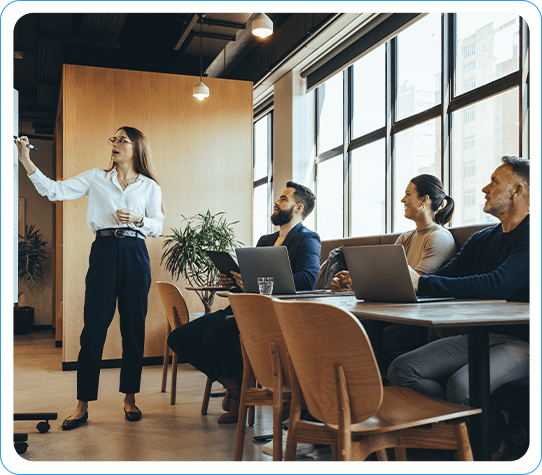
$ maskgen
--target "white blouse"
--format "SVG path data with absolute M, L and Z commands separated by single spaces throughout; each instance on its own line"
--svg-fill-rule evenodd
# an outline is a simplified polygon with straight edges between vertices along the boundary
M 87 224 L 95 234 L 97 230 L 111 228 L 128 228 L 135 229 L 147 236 L 158 237 L 162 231 L 164 215 L 161 210 L 161 188 L 155 181 L 141 174 L 138 177 L 135 183 L 128 185 L 124 191 L 118 181 L 116 168 L 109 172 L 98 169 L 89 170 L 75 177 L 60 181 L 53 181 L 47 177 L 38 169 L 29 177 L 39 194 L 46 197 L 51 201 L 58 201 L 73 200 L 88 195 Z M 124 224 L 119 221 L 116 214 L 116 209 L 129 209 L 144 216 L 143 227 L 136 227 L 134 223 Z

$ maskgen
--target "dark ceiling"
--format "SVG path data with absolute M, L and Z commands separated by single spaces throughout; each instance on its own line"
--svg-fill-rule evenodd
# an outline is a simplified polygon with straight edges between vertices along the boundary
M 22 52 L 22 59 L 14 59 L 14 86 L 19 92 L 19 111 L 20 123 L 31 124 L 32 129 L 24 132 L 36 136 L 51 136 L 53 132 L 63 63 L 101 67 L 200 76 L 200 45 L 202 49 L 201 61 L 205 76 L 252 81 L 256 84 L 278 64 L 282 62 L 337 19 L 339 14 L 287 13 L 267 13 L 274 25 L 274 35 L 263 40 L 251 34 L 251 23 L 256 14 L 244 13 L 206 13 L 201 21 L 201 14 L 187 13 L 73 13 L 59 14 L 34 13 L 23 16 L 14 28 L 14 52 Z

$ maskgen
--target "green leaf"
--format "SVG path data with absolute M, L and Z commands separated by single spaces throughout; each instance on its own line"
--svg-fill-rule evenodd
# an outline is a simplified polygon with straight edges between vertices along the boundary
M 240 221 L 228 223 L 224 212 L 219 212 L 213 215 L 208 209 L 204 214 L 200 213 L 188 218 L 183 215 L 178 229 L 171 229 L 171 234 L 164 236 L 163 249 L 161 264 L 165 264 L 166 270 L 171 273 L 173 279 L 177 279 L 182 276 L 193 286 L 213 285 L 217 283 L 217 270 L 205 253 L 206 249 L 219 251 L 232 252 L 235 248 L 244 245 L 236 239 L 233 226 Z M 213 296 L 206 295 L 205 301 L 212 300 Z M 199 297 L 204 301 L 203 294 Z

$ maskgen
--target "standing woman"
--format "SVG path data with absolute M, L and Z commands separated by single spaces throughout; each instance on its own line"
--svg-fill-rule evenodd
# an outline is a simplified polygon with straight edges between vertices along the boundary
M 87 223 L 96 236 L 91 248 L 86 283 L 84 311 L 84 326 L 80 338 L 81 347 L 78 358 L 77 387 L 78 404 L 75 412 L 62 423 L 62 429 L 69 430 L 77 427 L 88 419 L 88 402 L 97 399 L 102 354 L 108 328 L 113 318 L 118 300 L 123 350 L 119 391 L 125 394 L 124 409 L 126 420 L 138 421 L 142 414 L 135 404 L 135 395 L 140 389 L 145 333 L 145 322 L 151 278 L 150 262 L 145 242 L 146 236 L 158 237 L 161 233 L 164 219 L 161 204 L 161 190 L 150 170 L 151 166 L 151 153 L 149 144 L 143 133 L 133 127 L 122 127 L 108 141 L 112 147 L 111 162 L 108 170 L 94 169 L 64 181 L 54 181 L 44 176 L 31 160 L 28 147 L 23 143 L 16 141 L 21 162 L 38 192 L 52 201 L 72 200 L 88 195 Z M 26 143 L 28 137 L 21 137 Z

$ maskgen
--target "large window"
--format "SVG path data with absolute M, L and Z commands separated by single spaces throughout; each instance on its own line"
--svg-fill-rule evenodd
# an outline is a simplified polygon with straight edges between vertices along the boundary
M 254 121 L 253 130 L 253 223 L 252 235 L 253 245 L 256 244 L 260 236 L 267 234 L 270 230 L 270 217 L 272 194 L 272 136 L 273 112 L 271 111 Z
M 401 200 L 411 178 L 425 172 L 439 177 L 457 205 L 452 221 L 453 226 L 492 222 L 494 218 L 483 213 L 484 195 L 481 191 L 503 155 L 527 155 L 528 150 L 522 148 L 527 136 L 520 126 L 525 118 L 527 99 L 519 94 L 527 94 L 528 74 L 522 58 L 527 27 L 519 16 L 505 13 L 433 14 L 423 16 L 387 42 L 367 47 L 367 53 L 360 51 L 361 58 L 342 71 L 316 87 L 314 97 L 316 113 L 315 142 L 315 179 L 317 196 L 316 229 L 323 239 L 400 232 L 414 228 L 414 223 L 404 218 Z

